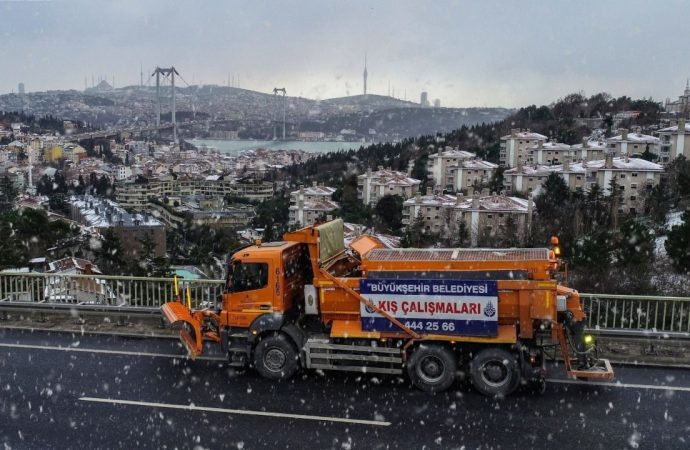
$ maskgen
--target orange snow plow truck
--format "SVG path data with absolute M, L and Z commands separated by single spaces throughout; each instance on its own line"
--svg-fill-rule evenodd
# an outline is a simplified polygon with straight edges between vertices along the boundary
M 214 309 L 192 309 L 179 301 L 163 304 L 162 313 L 173 326 L 180 326 L 180 338 L 193 359 L 202 352 L 204 340 L 219 344 L 233 367 L 253 367 L 264 377 L 277 380 L 289 378 L 301 368 L 391 374 L 407 373 L 414 386 L 431 393 L 450 388 L 459 377 L 468 378 L 478 391 L 488 396 L 506 396 L 522 383 L 544 388 L 545 350 L 559 348 L 567 375 L 579 378 L 613 379 L 613 372 L 607 360 L 597 359 L 593 342 L 584 333 L 584 314 L 577 291 L 558 285 L 554 279 L 559 263 L 553 249 L 387 249 L 373 236 L 362 235 L 345 248 L 341 219 L 284 234 L 282 241 L 252 245 L 236 251 L 228 261 L 225 292 Z

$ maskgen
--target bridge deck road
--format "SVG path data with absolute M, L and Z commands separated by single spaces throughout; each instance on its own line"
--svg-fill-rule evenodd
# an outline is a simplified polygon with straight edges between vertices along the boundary
M 539 395 L 524 389 L 504 400 L 488 399 L 467 387 L 459 386 L 443 394 L 429 395 L 412 388 L 404 378 L 310 372 L 281 383 L 264 380 L 253 371 L 237 372 L 225 366 L 221 355 L 213 353 L 195 361 L 187 360 L 178 342 L 170 339 L 145 339 L 85 334 L 0 329 L 0 443 L 10 449 L 131 448 L 247 448 L 334 448 L 338 449 L 417 448 L 586 448 L 590 449 L 645 448 L 690 448 L 690 370 L 616 366 L 617 382 L 604 385 L 584 383 L 563 378 L 560 367 L 552 367 L 546 393 Z

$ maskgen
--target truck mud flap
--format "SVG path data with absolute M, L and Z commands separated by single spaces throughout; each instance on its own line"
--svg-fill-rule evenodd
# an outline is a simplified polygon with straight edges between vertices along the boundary
M 173 328 L 179 327 L 179 332 L 180 340 L 187 350 L 189 357 L 193 359 L 201 354 L 203 341 L 201 329 L 201 324 L 192 314 L 191 310 L 181 303 L 177 302 L 170 302 L 164 304 L 161 309 L 165 317 Z

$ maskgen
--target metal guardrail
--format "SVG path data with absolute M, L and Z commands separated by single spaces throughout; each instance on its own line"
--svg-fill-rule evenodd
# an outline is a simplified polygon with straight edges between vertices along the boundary
M 606 330 L 650 331 L 660 333 L 684 335 L 682 333 L 690 333 L 690 297 L 671 297 L 580 293 L 587 316 L 587 327 L 591 329 Z
M 42 311 L 66 309 L 73 309 L 106 313 L 110 311 L 117 314 L 149 314 L 156 311 L 164 302 L 175 300 L 173 278 L 126 277 L 121 276 L 0 272 L 0 310 L 8 311 L 17 306 L 23 310 L 31 309 L 31 305 Z M 607 334 L 622 333 L 629 336 L 662 336 L 686 338 L 690 336 L 690 297 L 669 297 L 580 293 L 587 316 L 587 328 Z M 224 287 L 224 280 L 191 280 L 179 279 L 182 298 L 188 287 L 191 294 L 191 305 L 196 308 L 215 304 Z
M 0 272 L 0 307 L 7 307 L 11 304 L 56 304 L 79 305 L 85 308 L 89 306 L 98 307 L 104 306 L 121 307 L 151 308 L 158 309 L 163 303 L 176 299 L 172 278 L 131 277 L 96 275 L 57 274 L 10 272 Z M 187 287 L 189 289 L 192 306 L 196 308 L 209 304 L 213 304 L 222 292 L 224 284 L 224 280 L 192 280 L 178 279 L 180 283 L 180 295 L 186 299 Z

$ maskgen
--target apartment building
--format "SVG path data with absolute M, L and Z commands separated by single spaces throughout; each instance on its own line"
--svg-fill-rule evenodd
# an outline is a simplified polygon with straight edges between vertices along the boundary
M 541 142 L 547 142 L 547 137 L 541 134 L 533 132 L 529 130 L 512 129 L 510 134 L 505 136 L 501 137 L 499 161 L 501 165 L 508 167 L 517 167 L 518 161 L 527 162 L 527 156 L 528 148 L 536 146 Z
M 376 205 L 379 200 L 386 195 L 398 195 L 405 199 L 412 197 L 418 192 L 421 181 L 411 177 L 405 173 L 380 167 L 375 172 L 370 169 L 364 174 L 358 176 L 358 198 L 366 205 Z
M 460 193 L 455 196 L 429 190 L 426 195 L 417 194 L 414 198 L 405 201 L 403 207 L 403 224 L 410 226 L 420 217 L 423 222 L 426 232 L 438 234 L 442 238 L 447 238 L 457 233 L 461 222 L 465 224 L 465 229 L 469 232 L 471 245 L 476 246 L 482 236 L 492 237 L 508 231 L 507 227 L 513 225 L 517 236 L 521 239 L 527 236 L 533 210 L 532 201 L 519 198 L 500 195 L 488 195 L 487 190 L 482 193 L 474 192 L 467 197 Z
M 453 224 L 464 223 L 470 235 L 471 246 L 477 246 L 481 237 L 494 238 L 500 236 L 504 236 L 508 233 L 514 233 L 519 240 L 512 245 L 517 246 L 525 240 L 529 233 L 533 211 L 533 200 L 501 195 L 480 195 L 475 192 L 470 199 L 459 195 L 452 209 L 451 219 Z
M 476 159 L 476 154 L 455 148 L 447 147 L 444 149 L 439 149 L 438 153 L 429 155 L 427 166 L 427 172 L 433 180 L 435 186 L 445 187 L 453 184 L 451 168 L 456 167 L 463 161 L 471 159 Z
M 443 235 L 447 235 L 444 229 L 450 221 L 449 208 L 455 204 L 456 200 L 456 196 L 449 194 L 443 194 L 439 188 L 435 192 L 431 187 L 427 187 L 427 191 L 425 196 L 418 192 L 415 197 L 406 200 L 403 204 L 403 215 L 402 224 L 408 226 L 412 225 L 416 219 L 421 217 L 424 222 L 424 226 L 425 230 Z
M 578 184 L 574 177 L 579 176 L 585 176 L 584 190 L 589 190 L 594 184 L 598 184 L 606 194 L 610 194 L 611 179 L 615 179 L 622 199 L 622 203 L 619 209 L 620 212 L 628 213 L 635 213 L 643 209 L 645 196 L 651 188 L 659 184 L 664 168 L 660 165 L 640 158 L 618 157 L 607 155 L 605 159 L 593 161 L 576 163 L 571 165 L 568 183 L 572 190 Z
M 520 192 L 538 195 L 546 178 L 552 173 L 558 173 L 564 180 L 571 191 L 579 188 L 587 192 L 596 184 L 600 186 L 608 196 L 611 180 L 615 178 L 622 197 L 621 212 L 637 212 L 644 206 L 644 197 L 649 189 L 659 184 L 663 170 L 662 166 L 640 158 L 618 157 L 608 154 L 604 159 L 572 163 L 567 159 L 562 165 L 550 166 L 528 166 L 505 170 L 504 175 L 504 184 L 508 192 Z
M 658 130 L 660 142 L 660 150 L 659 155 L 661 164 L 665 165 L 682 155 L 687 158 L 690 158 L 690 124 L 682 117 L 676 125 Z
M 535 145 L 527 147 L 527 164 L 550 165 L 560 164 L 567 158 L 571 157 L 572 149 L 570 145 L 562 143 L 538 141 L 539 142 Z
M 316 182 L 313 182 L 312 186 L 306 187 L 300 186 L 299 189 L 290 193 L 290 204 L 297 204 L 299 200 L 307 202 L 311 201 L 330 200 L 336 189 L 328 186 L 320 185 Z
M 678 96 L 678 100 L 672 101 L 667 97 L 665 104 L 665 108 L 666 112 L 678 115 L 686 115 L 690 110 L 690 78 L 686 82 L 686 86 L 682 95 Z
M 462 160 L 457 166 L 451 166 L 449 169 L 449 178 L 450 184 L 446 186 L 446 189 L 454 192 L 465 191 L 469 188 L 477 188 L 488 183 L 491 179 L 498 166 L 497 164 L 479 159 Z
M 620 129 L 620 134 L 606 139 L 607 147 L 607 152 L 617 156 L 631 156 L 640 155 L 647 150 L 655 155 L 659 155 L 659 146 L 660 142 L 659 138 L 637 132 L 630 132 L 626 129 Z
M 604 159 L 607 145 L 603 140 L 591 140 L 588 138 L 583 138 L 582 143 L 571 146 L 571 155 L 574 161 L 584 161 Z
M 70 207 L 70 218 L 74 221 L 93 228 L 101 232 L 109 228 L 120 238 L 125 256 L 130 259 L 142 258 L 144 249 L 142 243 L 145 239 L 150 238 L 154 244 L 153 257 L 163 257 L 166 252 L 166 235 L 165 226 L 158 220 L 147 213 L 139 214 L 130 214 L 115 202 L 105 199 L 86 195 L 84 196 L 72 196 L 69 201 Z
M 87 152 L 84 148 L 77 144 L 70 143 L 63 145 L 63 157 L 75 163 L 79 163 L 83 159 L 87 158 Z
M 253 207 L 226 207 L 209 210 L 205 210 L 191 207 L 184 202 L 181 206 L 173 207 L 166 207 L 156 204 L 150 204 L 148 208 L 155 217 L 167 226 L 172 228 L 185 225 L 189 219 L 194 225 L 201 226 L 206 226 L 217 229 L 227 228 L 234 229 L 247 226 L 255 216 Z
M 319 185 L 314 182 L 312 186 L 308 187 L 302 187 L 298 190 L 291 192 L 290 197 L 289 218 L 289 226 L 308 226 L 312 225 L 339 207 L 337 203 L 332 200 L 332 196 L 336 189 L 328 186 Z
M 556 172 L 560 173 L 562 170 L 562 165 L 549 166 L 545 165 L 528 165 L 518 164 L 517 167 L 505 170 L 503 174 L 504 178 L 504 186 L 506 191 L 512 193 L 538 194 L 544 182 L 552 172 Z
M 164 176 L 144 183 L 130 182 L 121 182 L 116 184 L 116 200 L 122 207 L 140 210 L 146 209 L 149 198 L 160 199 L 167 196 L 195 196 L 199 195 L 210 196 L 221 196 L 229 195 L 246 198 L 252 200 L 261 201 L 271 198 L 274 194 L 273 183 L 260 181 L 251 181 L 241 182 L 231 179 L 225 179 L 219 176 L 208 176 L 204 178 L 193 178 Z
M 307 201 L 298 200 L 298 203 L 289 207 L 289 219 L 288 224 L 291 226 L 308 226 L 313 225 L 319 221 L 326 218 L 334 211 L 339 208 L 338 204 L 332 200 L 320 199 L 321 200 Z

